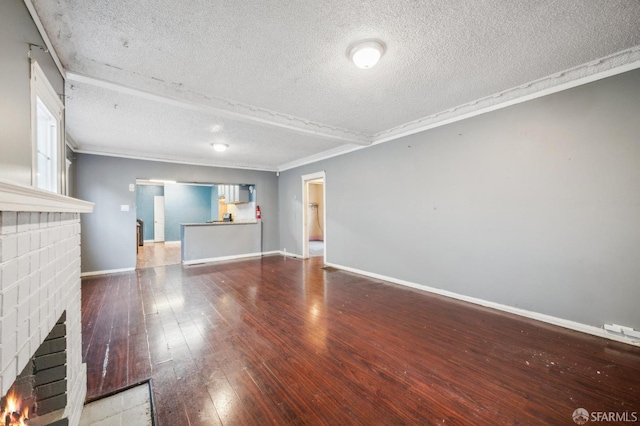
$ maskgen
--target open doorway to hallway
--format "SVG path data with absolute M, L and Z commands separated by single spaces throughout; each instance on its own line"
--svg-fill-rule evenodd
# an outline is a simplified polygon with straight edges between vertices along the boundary
M 326 252 L 325 248 L 326 240 L 326 235 L 325 175 L 324 171 L 310 175 L 303 176 L 303 252 L 304 258 L 319 256 L 326 258 Z
M 137 179 L 136 184 L 136 208 L 138 244 L 136 259 L 136 268 L 138 269 L 177 264 L 181 263 L 181 246 L 179 241 L 165 242 L 165 209 L 164 194 L 165 186 L 164 182 L 153 182 Z

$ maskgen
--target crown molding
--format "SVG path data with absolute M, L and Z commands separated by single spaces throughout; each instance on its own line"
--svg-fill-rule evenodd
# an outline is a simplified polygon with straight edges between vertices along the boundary
M 280 165 L 277 171 L 284 171 L 330 158 L 398 139 L 403 137 L 459 121 L 530 100 L 565 90 L 629 71 L 640 68 L 640 46 L 635 47 L 579 66 L 512 89 L 441 112 L 380 132 L 374 135 L 373 143 L 368 146 L 360 146 L 346 145 Z
M 136 97 L 194 111 L 218 115 L 246 122 L 258 123 L 281 128 L 304 134 L 361 145 L 371 145 L 372 137 L 367 134 L 320 123 L 255 106 L 217 97 L 199 95 L 192 92 L 179 92 L 180 97 L 161 94 L 136 88 L 111 81 L 87 75 L 73 71 L 67 70 L 67 80 L 82 83 Z
M 365 146 L 344 145 L 339 147 L 338 147 L 296 160 L 278 166 L 277 171 L 284 171 L 305 165 L 342 155 L 369 147 Z
M 631 48 L 531 82 L 443 111 L 385 130 L 374 135 L 372 145 L 389 141 L 454 122 L 534 99 L 582 85 L 614 75 L 629 71 L 640 67 L 640 45 Z

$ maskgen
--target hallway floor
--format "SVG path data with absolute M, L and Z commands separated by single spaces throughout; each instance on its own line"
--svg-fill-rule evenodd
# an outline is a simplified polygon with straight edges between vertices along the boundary
M 162 242 L 157 243 L 151 242 L 145 242 L 143 246 L 139 246 L 137 256 L 137 269 L 149 268 L 152 267 L 172 265 L 181 263 L 181 246 L 180 242 L 172 242 L 168 243 Z

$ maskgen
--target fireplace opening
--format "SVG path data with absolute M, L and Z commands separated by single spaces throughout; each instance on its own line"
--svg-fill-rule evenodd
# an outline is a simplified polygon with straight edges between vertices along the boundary
M 22 372 L 16 379 L 7 393 L 0 401 L 0 426 L 31 426 L 45 424 L 68 425 L 67 419 L 62 416 L 67 403 L 67 357 L 66 312 L 64 312 L 43 342 L 36 351 Z

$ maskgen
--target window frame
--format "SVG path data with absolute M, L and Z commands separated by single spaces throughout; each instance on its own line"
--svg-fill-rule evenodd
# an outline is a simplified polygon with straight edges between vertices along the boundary
M 64 105 L 48 80 L 43 70 L 35 60 L 31 61 L 31 110 L 32 144 L 32 186 L 40 189 L 38 178 L 38 134 L 37 130 L 38 126 L 38 98 L 53 116 L 57 123 L 55 154 L 55 160 L 52 164 L 55 168 L 55 191 L 47 191 L 65 195 L 65 174 L 66 166 L 64 162 L 66 159 L 64 133 Z

